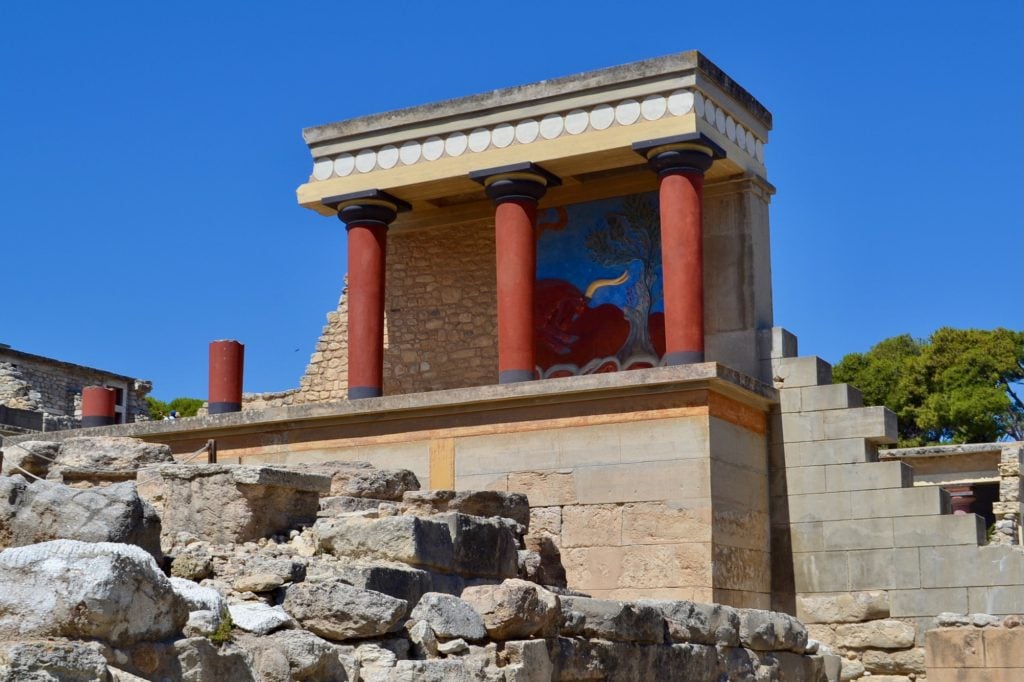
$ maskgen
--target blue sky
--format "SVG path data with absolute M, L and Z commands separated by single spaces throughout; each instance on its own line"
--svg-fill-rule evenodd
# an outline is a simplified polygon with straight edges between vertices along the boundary
M 235 337 L 247 344 L 246 391 L 280 390 L 296 386 L 329 311 L 336 306 L 346 262 L 343 226 L 296 206 L 293 189 L 307 178 L 312 164 L 301 137 L 302 127 L 693 49 L 701 50 L 772 110 L 776 124 L 766 151 L 769 179 L 779 188 L 771 207 L 775 319 L 800 337 L 800 350 L 833 361 L 899 332 L 925 336 L 940 326 L 1024 328 L 1024 231 L 1022 227 L 1024 28 L 1021 2 L 694 3 L 690 2 L 486 3 L 352 2 L 39 2 L 0 3 L 0 344 L 154 380 L 156 397 L 205 396 L 207 342 Z

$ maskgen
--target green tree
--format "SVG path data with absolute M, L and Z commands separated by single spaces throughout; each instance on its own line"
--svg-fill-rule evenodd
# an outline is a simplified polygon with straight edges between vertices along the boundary
M 833 370 L 834 381 L 852 384 L 861 390 L 867 404 L 888 406 L 898 416 L 900 446 L 910 446 L 944 442 L 961 443 L 1024 439 L 1024 403 L 1021 399 L 1021 383 L 1024 379 L 1024 333 L 1001 328 L 993 330 L 958 329 L 940 328 L 928 340 L 915 340 L 907 334 L 885 339 L 866 352 L 847 355 Z
M 172 400 L 168 403 L 147 395 L 146 399 L 150 415 L 150 419 L 155 421 L 164 419 L 169 415 L 171 411 L 175 411 L 178 417 L 191 417 L 196 415 L 198 411 L 202 406 L 204 401 L 202 399 L 183 397 L 179 397 Z

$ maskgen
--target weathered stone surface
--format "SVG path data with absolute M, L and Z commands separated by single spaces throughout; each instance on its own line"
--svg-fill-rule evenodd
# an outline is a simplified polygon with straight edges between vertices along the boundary
M 171 564 L 171 575 L 196 582 L 209 577 L 213 574 L 212 558 L 206 552 L 185 550 L 174 557 Z
M 83 469 L 135 470 L 148 466 L 175 462 L 168 445 L 148 443 L 134 438 L 118 437 L 76 437 L 62 441 L 58 449 L 55 466 Z
M 543 640 L 531 640 L 527 641 L 510 641 L 505 643 L 505 653 L 509 664 L 505 668 L 506 681 L 511 682 L 540 682 L 554 679 L 554 670 L 549 653 L 547 642 Z
M 500 517 L 514 520 L 528 530 L 530 522 L 530 510 L 528 498 L 523 493 L 511 493 L 490 490 L 472 491 L 432 490 L 428 491 L 411 491 L 404 494 L 402 500 L 405 513 L 416 515 L 428 515 L 433 513 L 454 512 L 483 517 Z
M 660 610 L 651 606 L 639 603 L 565 596 L 560 598 L 563 605 L 563 613 L 567 610 L 582 614 L 583 618 L 582 632 L 585 636 L 618 642 L 661 643 L 665 641 L 665 621 Z
M 257 682 L 251 671 L 251 657 L 246 651 L 231 643 L 216 646 L 204 637 L 195 637 L 175 641 L 174 648 L 180 670 L 180 682 L 209 682 L 213 680 L 230 680 L 234 682 Z
M 692 642 L 711 645 L 739 646 L 740 619 L 738 610 L 719 604 L 708 604 L 685 601 L 647 600 L 637 600 L 637 603 L 658 609 L 666 620 L 669 638 L 676 643 Z
M 363 498 L 347 496 L 320 497 L 320 516 L 331 516 L 355 512 L 371 510 L 377 510 L 382 503 L 386 503 L 388 501 L 370 498 Z
M 159 489 L 163 509 L 162 515 L 164 536 L 187 531 L 204 541 L 219 543 L 239 543 L 283 533 L 315 523 L 319 503 L 319 492 L 329 489 L 330 481 L 327 477 L 270 467 L 219 465 L 164 465 L 146 471 L 162 479 Z
M 249 652 L 252 657 L 255 676 L 261 682 L 339 682 L 358 679 L 355 672 L 356 664 L 352 656 L 345 656 L 341 648 L 309 632 L 298 630 L 285 630 L 263 637 L 244 635 L 235 639 L 239 646 Z
M 375 468 L 365 462 L 328 462 L 322 463 L 294 465 L 304 471 L 329 476 L 330 481 L 329 495 L 396 501 L 401 501 L 404 492 L 420 490 L 420 484 L 414 473 L 406 469 L 388 470 Z
M 93 682 L 107 679 L 107 663 L 97 645 L 83 642 L 65 641 L 0 642 L 0 682 Z
M 878 620 L 870 622 L 853 624 L 844 624 L 836 627 L 837 643 L 846 648 L 905 649 L 913 646 L 915 639 L 915 629 L 913 625 L 895 620 Z
M 261 602 L 229 603 L 228 609 L 235 627 L 257 635 L 265 635 L 279 629 L 295 627 L 296 623 L 292 617 L 280 607 L 273 607 Z
M 250 592 L 257 593 L 270 592 L 284 584 L 284 580 L 278 575 L 267 573 L 258 573 L 244 576 L 236 580 L 233 585 L 236 592 Z
M 19 443 L 8 445 L 3 448 L 3 459 L 0 474 L 8 476 L 27 472 L 40 478 L 46 477 L 53 461 L 55 460 L 59 446 L 57 442 L 43 441 L 24 441 Z
M 421 620 L 414 621 L 410 620 L 408 623 L 408 637 L 416 653 L 418 658 L 429 658 L 436 657 L 438 653 L 438 641 L 430 625 L 427 621 Z
M 170 582 L 160 571 L 151 555 L 132 545 L 108 543 L 86 543 L 70 540 L 58 540 L 0 552 L 0 639 L 19 639 L 45 637 L 93 638 L 118 646 L 141 640 L 159 640 L 177 633 L 187 620 L 187 606 L 175 593 Z
M 202 586 L 192 581 L 172 576 L 169 580 L 173 590 L 186 605 L 189 611 L 208 610 L 221 615 L 227 608 L 227 603 L 218 591 L 209 587 Z
M 413 568 L 405 564 L 392 562 L 380 563 L 347 562 L 339 566 L 333 567 L 332 573 L 339 578 L 357 588 L 379 592 L 406 601 L 407 607 L 406 615 L 418 602 L 421 596 L 432 589 L 431 575 L 426 571 Z
M 222 621 L 221 617 L 218 613 L 211 610 L 196 610 L 190 611 L 188 619 L 183 629 L 183 634 L 187 637 L 207 637 L 215 633 L 220 626 Z
M 797 595 L 797 615 L 804 623 L 825 623 L 858 622 L 886 618 L 890 615 L 888 593 L 883 591 L 863 591 L 834 595 Z
M 468 641 L 478 641 L 484 639 L 487 633 L 483 620 L 470 604 L 455 596 L 433 592 L 423 594 L 418 605 L 412 611 L 409 618 L 413 621 L 426 621 L 438 638 L 445 639 L 461 638 Z
M 785 613 L 752 609 L 740 609 L 740 640 L 742 646 L 758 651 L 789 651 L 802 654 L 805 650 L 809 635 L 803 624 L 793 617 Z
M 283 608 L 301 623 L 303 627 L 326 639 L 341 640 L 378 636 L 390 631 L 406 612 L 407 602 L 381 593 L 352 587 L 339 579 L 316 582 L 307 582 L 295 584 L 287 588 Z
M 520 579 L 507 579 L 499 585 L 469 587 L 463 591 L 461 598 L 472 606 L 481 616 L 489 637 L 496 640 L 522 639 L 538 635 L 550 635 L 557 631 L 560 610 L 558 596 L 537 585 Z
M 515 577 L 517 573 L 517 550 L 515 537 L 507 525 L 497 519 L 486 519 L 455 513 L 449 513 L 429 518 L 406 516 L 378 518 L 345 517 L 322 519 L 316 522 L 315 531 L 321 548 L 338 557 L 380 559 L 400 562 L 419 567 L 477 577 Z
M 155 556 L 160 556 L 160 520 L 153 509 L 138 496 L 134 483 L 127 482 L 101 488 L 77 489 L 53 481 L 35 481 L 30 484 L 21 476 L 0 478 L 0 547 L 16 547 L 59 539 L 79 540 L 85 542 L 112 542 L 138 545 Z
M 881 674 L 910 674 L 925 675 L 925 650 L 922 646 L 914 649 L 891 651 L 865 650 L 860 657 L 865 669 L 874 675 Z
M 560 550 L 553 537 L 543 534 L 539 535 L 527 535 L 524 539 L 524 543 L 528 551 L 534 552 L 540 557 L 540 566 L 534 571 L 527 571 L 526 578 L 543 585 L 563 588 L 567 587 L 566 571 L 562 563 Z

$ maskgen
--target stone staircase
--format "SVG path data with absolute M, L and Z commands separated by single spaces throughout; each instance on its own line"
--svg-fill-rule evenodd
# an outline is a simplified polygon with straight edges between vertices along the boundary
M 902 461 L 878 461 L 878 445 L 896 442 L 896 416 L 884 407 L 865 407 L 859 390 L 846 384 L 833 384 L 831 366 L 818 356 L 795 357 L 795 337 L 777 328 L 771 367 L 773 383 L 779 391 L 780 404 L 771 416 L 770 461 L 771 465 L 773 608 L 793 613 L 806 622 L 829 624 L 811 632 L 824 640 L 843 629 L 834 623 L 888 619 L 915 626 L 918 647 L 923 646 L 923 634 L 940 612 L 1010 614 L 1024 612 L 1024 555 L 1018 547 L 986 544 L 984 520 L 976 515 L 953 515 L 949 494 L 938 486 L 913 486 L 913 469 Z M 850 594 L 871 594 L 873 603 L 882 605 L 870 614 L 818 613 L 813 607 Z M 824 641 L 843 652 L 844 641 Z M 790 357 L 778 350 L 781 346 L 794 351 Z

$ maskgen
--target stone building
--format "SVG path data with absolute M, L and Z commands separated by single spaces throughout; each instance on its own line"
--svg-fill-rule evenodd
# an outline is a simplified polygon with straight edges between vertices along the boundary
M 148 410 L 145 399 L 152 387 L 150 382 L 102 370 L 31 354 L 0 344 L 0 433 L 12 434 L 27 431 L 48 431 L 80 427 L 82 389 L 87 386 L 104 386 L 115 389 L 115 423 L 122 424 L 148 418 Z
M 914 456 L 880 457 L 879 446 L 896 442 L 896 416 L 883 407 L 864 406 L 856 387 L 832 383 L 831 366 L 816 356 L 798 354 L 797 338 L 773 320 L 766 149 L 773 117 L 757 99 L 701 54 L 686 53 L 308 129 L 304 133 L 313 157 L 312 175 L 298 190 L 299 203 L 348 229 L 347 287 L 296 390 L 247 396 L 244 412 L 95 430 L 165 443 L 183 457 L 216 439 L 219 462 L 274 463 L 358 460 L 411 470 L 432 489 L 488 489 L 526 493 L 531 503 L 530 535 L 559 548 L 570 587 L 598 597 L 688 599 L 786 611 L 808 622 L 814 637 L 845 655 L 844 680 L 870 673 L 898 681 L 925 674 L 925 634 L 941 612 L 1007 614 L 1024 612 L 1024 555 L 1011 532 L 1003 544 L 988 545 L 984 518 L 975 513 L 956 514 L 949 491 L 915 478 Z M 1000 516 L 1015 523 L 1020 514 L 1020 446 L 1000 448 L 997 469 Z

